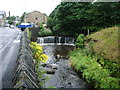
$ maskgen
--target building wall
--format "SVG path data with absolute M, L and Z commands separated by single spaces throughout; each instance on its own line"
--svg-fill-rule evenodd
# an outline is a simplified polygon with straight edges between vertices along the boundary
M 33 12 L 26 14 L 26 22 L 31 23 L 35 23 L 36 25 L 40 25 L 40 24 L 48 22 L 47 21 L 47 16 L 44 14 L 37 11 L 33 11 Z
M 3 26 L 5 24 L 6 20 L 6 13 L 4 11 L 0 11 L 0 26 Z

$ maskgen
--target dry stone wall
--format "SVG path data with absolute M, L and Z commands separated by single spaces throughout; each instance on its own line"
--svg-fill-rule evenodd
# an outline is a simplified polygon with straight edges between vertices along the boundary
M 29 39 L 28 41 L 27 36 L 25 32 L 24 32 L 22 37 L 21 40 L 21 44 L 20 53 L 19 57 L 17 61 L 17 65 L 15 66 L 17 66 L 15 70 L 13 82 L 14 86 L 13 88 L 17 88 L 21 89 L 26 88 L 41 88 L 39 84 L 39 81 L 37 80 L 37 76 L 35 68 L 35 64 L 33 60 L 32 53 L 29 46 Z

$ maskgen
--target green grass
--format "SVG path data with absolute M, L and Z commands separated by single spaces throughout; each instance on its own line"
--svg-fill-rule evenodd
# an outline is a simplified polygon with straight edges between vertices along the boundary
M 99 31 L 87 36 L 86 39 L 92 38 L 94 40 L 98 40 L 98 41 L 94 43 L 93 48 L 95 53 L 102 56 L 106 59 L 112 60 L 112 61 L 120 63 L 118 62 L 120 62 L 119 59 L 120 61 L 118 49 L 120 49 L 120 46 L 118 44 L 118 26 L 114 26 L 114 27 L 104 29 L 100 31 Z

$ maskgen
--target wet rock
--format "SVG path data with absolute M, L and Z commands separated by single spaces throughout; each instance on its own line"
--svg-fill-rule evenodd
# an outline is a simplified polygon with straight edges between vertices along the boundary
M 69 59 L 69 56 L 66 56 L 65 59 Z
M 49 64 L 46 65 L 47 68 L 51 68 L 51 65 Z
M 48 65 L 46 63 L 42 63 L 40 64 L 44 67 Z
M 56 57 L 56 59 L 60 59 L 61 58 L 60 54 L 57 54 Z
M 53 69 L 57 69 L 58 67 L 58 65 L 54 64 L 50 64 L 52 68 Z
M 68 82 L 68 84 L 71 84 L 71 82 Z
M 47 74 L 55 74 L 55 70 L 50 68 L 47 68 L 46 71 Z
M 56 59 L 57 62 L 61 60 L 60 59 Z
M 33 58 L 33 63 L 36 64 L 36 60 L 34 59 Z

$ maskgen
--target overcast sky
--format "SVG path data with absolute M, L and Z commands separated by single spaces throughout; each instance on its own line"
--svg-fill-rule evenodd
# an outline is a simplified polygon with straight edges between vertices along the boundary
M 48 15 L 54 10 L 56 6 L 60 4 L 61 0 L 0 0 L 0 11 L 6 11 L 7 17 L 8 15 L 9 10 L 11 13 L 11 15 L 17 16 L 21 16 L 23 13 L 24 12 L 31 12 L 35 10 L 40 11 L 42 13 L 44 13 Z M 77 2 L 75 1 L 81 1 L 79 2 L 86 1 L 84 2 L 88 1 L 92 1 L 90 0 L 63 0 L 61 1 L 66 1 L 70 2 L 73 1 Z M 99 2 L 103 1 L 101 2 L 105 1 L 103 2 L 108 1 L 120 1 L 120 0 L 91 0 L 94 1 L 99 1 L 97 2 L 101 1 Z
M 35 10 L 37 10 L 41 12 L 42 13 L 44 13 L 48 15 L 53 11 L 58 4 L 60 4 L 61 0 L 0 0 L 0 11 L 6 11 L 7 17 L 8 15 L 8 11 L 12 12 L 11 13 L 11 15 L 13 15 L 18 16 L 16 15 L 20 16 L 24 13 L 22 12 L 31 12 Z

